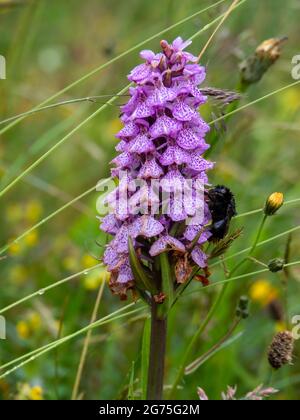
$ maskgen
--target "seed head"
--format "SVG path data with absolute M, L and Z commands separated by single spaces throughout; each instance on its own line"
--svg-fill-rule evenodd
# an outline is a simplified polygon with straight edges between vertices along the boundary
M 287 364 L 291 364 L 293 356 L 294 344 L 294 340 L 291 332 L 285 331 L 276 334 L 269 349 L 268 355 L 268 359 L 270 364 L 273 368 L 277 370 L 281 368 Z
M 242 83 L 246 86 L 259 82 L 268 70 L 279 58 L 281 54 L 281 45 L 288 39 L 285 37 L 283 38 L 273 38 L 265 41 L 257 47 L 255 53 L 246 59 L 240 66 L 241 70 Z
M 276 192 L 272 194 L 271 194 L 267 200 L 265 206 L 264 211 L 267 216 L 271 216 L 276 214 L 279 209 L 283 206 L 284 202 L 284 196 L 282 193 Z

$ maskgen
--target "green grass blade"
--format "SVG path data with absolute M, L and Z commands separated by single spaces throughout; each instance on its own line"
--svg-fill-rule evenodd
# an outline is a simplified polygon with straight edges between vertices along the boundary
M 43 295 L 49 291 L 64 284 L 81 276 L 84 275 L 88 274 L 96 269 L 97 269 L 103 266 L 102 264 L 99 264 L 89 269 L 86 269 L 80 272 L 74 274 L 61 280 L 56 282 L 25 297 L 15 302 L 0 310 L 0 314 L 2 314 L 28 301 L 36 297 L 42 296 Z
M 134 392 L 134 388 L 135 370 L 135 363 L 133 360 L 130 375 L 130 377 L 128 389 L 128 400 L 133 400 L 135 399 Z
M 52 219 L 62 212 L 82 199 L 91 193 L 96 191 L 97 186 L 100 186 L 102 183 L 104 186 L 107 181 L 108 180 L 105 180 L 101 182 L 101 183 L 94 186 L 78 196 L 67 203 L 49 215 L 33 226 L 24 232 L 13 241 L 2 247 L 0 251 L 0 255 L 3 255 L 10 247 L 12 245 L 19 242 L 32 232 L 37 229 L 39 228 Z
M 183 19 L 176 23 L 171 25 L 163 30 L 151 36 L 145 40 L 139 43 L 132 47 L 110 60 L 94 69 L 79 79 L 70 84 L 61 90 L 42 102 L 38 105 L 30 110 L 29 112 L 35 111 L 44 106 L 48 104 L 60 96 L 66 93 L 75 87 L 116 62 L 122 58 L 135 51 L 139 49 L 148 43 L 174 29 L 211 9 L 216 7 L 221 4 L 227 0 L 220 0 L 215 3 Z M 25 115 L 9 124 L 0 131 L 0 135 L 2 135 L 22 121 L 27 117 Z
M 28 174 L 41 163 L 59 147 L 63 144 L 83 127 L 103 111 L 111 104 L 115 101 L 118 96 L 116 95 L 110 99 L 106 104 L 102 106 L 96 111 L 78 125 L 70 132 L 59 141 L 25 170 L 0 192 L 0 198 Z M 125 93 L 127 91 L 131 84 L 129 84 L 118 93 L 118 95 Z
M 243 332 L 240 332 L 226 341 L 217 348 L 203 356 L 203 357 L 199 358 L 199 361 L 196 363 L 194 362 L 187 366 L 185 370 L 185 375 L 189 375 L 192 374 L 202 366 L 215 355 L 221 351 L 227 348 L 231 345 L 233 344 L 241 338 L 244 334 Z
M 145 322 L 143 334 L 142 345 L 141 366 L 141 380 L 142 396 L 142 400 L 146 400 L 147 396 L 148 373 L 149 366 L 150 350 L 150 345 L 151 325 L 151 321 L 149 317 Z
M 94 329 L 107 324 L 114 321 L 121 319 L 130 315 L 133 315 L 144 310 L 144 306 L 134 310 L 114 317 L 112 317 L 112 314 L 92 324 L 79 330 L 74 333 L 67 336 L 37 350 L 33 356 L 28 357 L 29 354 L 22 356 L 23 359 L 27 359 L 0 375 L 0 380 L 8 376 L 17 370 L 32 362 L 38 358 L 46 354 L 50 351 L 67 342 L 83 334 L 92 329 Z M 14 360 L 0 367 L 0 370 L 3 370 L 15 364 L 16 360 Z M 115 312 L 116 313 L 122 311 L 126 308 L 136 304 L 132 304 L 120 310 Z M 20 358 L 17 359 L 20 360 Z
M 0 191 L 0 198 L 19 182 L 25 176 L 29 173 L 42 162 L 54 151 L 60 146 L 64 143 L 74 134 L 100 113 L 113 103 L 118 96 L 123 94 L 127 91 L 131 84 L 129 84 L 104 105 L 74 128 L 74 129 L 65 136 L 52 147 L 25 170 L 9 184 L 5 188 Z M 213 21 L 200 30 L 195 33 L 190 39 L 193 39 L 206 31 L 216 23 L 224 18 L 225 13 L 221 15 Z M 242 0 L 235 8 L 239 7 L 242 4 L 248 0 Z M 19 120 L 17 120 L 13 123 L 15 123 Z M 1 136 L 1 130 L 0 133 Z

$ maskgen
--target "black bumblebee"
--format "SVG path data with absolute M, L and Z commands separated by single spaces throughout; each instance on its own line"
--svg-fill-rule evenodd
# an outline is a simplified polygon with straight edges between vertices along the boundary
M 210 230 L 212 234 L 212 236 L 210 240 L 216 242 L 222 239 L 226 236 L 228 232 L 231 219 L 237 214 L 236 209 L 236 204 L 234 196 L 230 189 L 224 186 L 216 186 L 208 191 L 207 196 L 209 209 L 211 213 L 212 217 L 212 226 Z

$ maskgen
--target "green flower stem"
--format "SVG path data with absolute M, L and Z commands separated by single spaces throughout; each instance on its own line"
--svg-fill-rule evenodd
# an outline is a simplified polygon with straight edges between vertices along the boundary
M 164 379 L 165 359 L 166 345 L 167 323 L 167 319 L 166 317 L 162 319 L 158 316 L 158 304 L 153 301 L 152 305 L 151 316 L 151 327 L 150 348 L 150 352 L 148 372 L 147 400 L 153 401 L 154 400 L 163 400 L 163 385 Z

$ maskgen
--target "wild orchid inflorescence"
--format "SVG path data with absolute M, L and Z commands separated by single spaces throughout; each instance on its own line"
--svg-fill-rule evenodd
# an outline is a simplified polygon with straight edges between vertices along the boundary
M 198 58 L 184 50 L 192 41 L 183 41 L 179 36 L 171 45 L 161 40 L 162 53 L 156 54 L 148 50 L 142 51 L 140 55 L 146 61 L 133 69 L 128 78 L 135 85 L 129 90 L 130 96 L 128 103 L 121 108 L 124 127 L 116 136 L 121 140 L 115 149 L 120 153 L 113 161 L 112 176 L 120 179 L 117 188 L 108 196 L 107 201 L 111 206 L 112 212 L 102 219 L 101 230 L 113 236 L 104 253 L 103 261 L 112 275 L 110 285 L 112 291 L 125 299 L 129 289 L 141 290 L 149 292 L 149 282 L 145 284 L 138 282 L 132 262 L 132 252 L 153 288 L 152 295 L 158 292 L 157 299 L 164 300 L 157 274 L 160 270 L 157 259 L 160 254 L 167 252 L 173 271 L 174 286 L 187 282 L 195 268 L 207 269 L 207 256 L 203 248 L 212 235 L 209 228 L 212 219 L 209 203 L 209 197 L 204 186 L 208 184 L 207 171 L 213 168 L 214 164 L 202 156 L 209 147 L 204 139 L 210 127 L 199 115 L 199 107 L 205 103 L 207 99 L 198 87 L 206 79 L 206 69 L 198 64 Z M 166 206 L 162 193 L 168 190 L 170 199 Z M 184 203 L 178 197 L 178 191 L 185 193 Z M 138 181 L 140 187 L 130 188 L 131 183 Z M 200 208 L 202 217 L 195 217 Z

